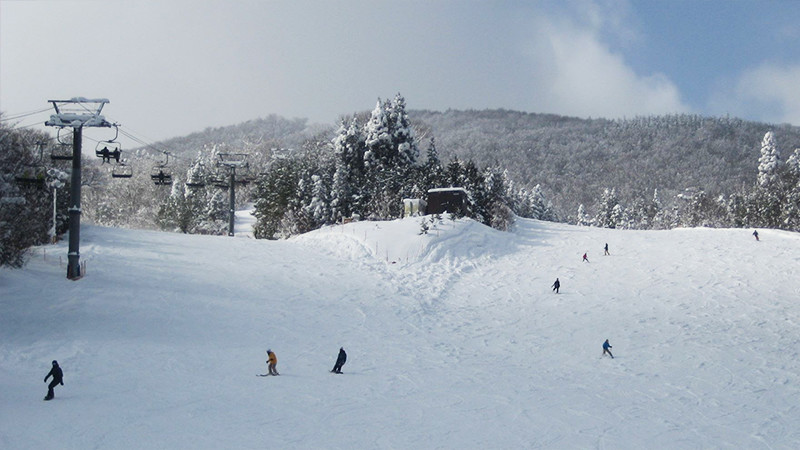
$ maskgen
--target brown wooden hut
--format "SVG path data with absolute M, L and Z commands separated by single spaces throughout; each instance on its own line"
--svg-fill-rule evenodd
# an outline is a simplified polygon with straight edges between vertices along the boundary
M 427 209 L 426 210 L 427 214 L 442 214 L 446 212 L 459 214 L 463 216 L 467 214 L 469 205 L 468 194 L 465 188 L 455 187 L 453 188 L 442 188 L 430 189 L 428 192 Z

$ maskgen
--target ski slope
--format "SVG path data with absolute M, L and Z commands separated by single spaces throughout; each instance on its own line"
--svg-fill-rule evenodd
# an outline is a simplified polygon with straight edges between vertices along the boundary
M 760 243 L 746 230 L 681 229 L 668 231 L 626 231 L 580 227 L 520 219 L 512 233 L 498 232 L 468 220 L 436 222 L 427 235 L 419 235 L 421 218 L 333 226 L 284 241 L 254 240 L 246 229 L 247 217 L 238 215 L 237 237 L 198 236 L 83 226 L 81 252 L 88 271 L 81 281 L 65 280 L 66 242 L 36 249 L 24 270 L 0 269 L 0 448 L 387 448 L 674 448 L 800 448 L 800 234 L 760 229 Z M 53 359 L 60 361 L 65 377 L 52 402 L 41 401 L 47 389 L 42 381 Z M 264 377 L 267 347 L 277 353 L 279 377 Z M 342 375 L 329 374 L 341 345 L 349 355 Z M 608 337 L 616 359 L 601 356 L 601 343 Z M 557 276 L 562 283 L 559 295 L 549 288 Z

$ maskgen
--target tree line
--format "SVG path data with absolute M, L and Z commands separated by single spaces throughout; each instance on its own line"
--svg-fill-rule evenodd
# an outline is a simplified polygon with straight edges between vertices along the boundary
M 168 169 L 174 182 L 170 185 L 154 185 L 149 174 L 163 155 L 145 148 L 124 152 L 134 175 L 128 179 L 110 178 L 111 167 L 94 159 L 83 160 L 83 217 L 86 222 L 117 227 L 160 229 L 188 233 L 223 234 L 227 231 L 229 173 L 217 163 L 224 152 L 248 153 L 248 166 L 236 172 L 237 207 L 252 202 L 257 220 L 254 231 L 257 238 L 280 239 L 348 219 L 385 220 L 403 216 L 403 198 L 425 198 L 429 188 L 462 187 L 471 195 L 467 216 L 501 230 L 513 226 L 514 216 L 613 228 L 664 229 L 681 226 L 768 227 L 799 231 L 800 151 L 782 152 L 780 147 L 800 147 L 800 133 L 796 127 L 759 124 L 734 119 L 679 115 L 637 118 L 624 120 L 582 119 L 501 110 L 428 112 L 407 110 L 405 100 L 399 93 L 392 100 L 379 100 L 373 110 L 342 117 L 338 127 L 309 126 L 303 119 L 287 120 L 276 116 L 189 135 L 186 142 L 176 137 Z M 50 161 L 47 155 L 60 144 L 43 133 L 2 124 L 0 134 L 0 265 L 20 266 L 26 249 L 67 230 L 68 189 L 58 189 L 55 225 L 53 230 L 53 188 L 68 183 L 69 164 Z

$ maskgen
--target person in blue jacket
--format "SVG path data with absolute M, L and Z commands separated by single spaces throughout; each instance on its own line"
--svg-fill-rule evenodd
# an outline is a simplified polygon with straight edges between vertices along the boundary
M 613 347 L 610 344 L 608 339 L 607 338 L 603 344 L 603 357 L 606 353 L 607 354 L 613 359 L 615 358 L 609 349 Z

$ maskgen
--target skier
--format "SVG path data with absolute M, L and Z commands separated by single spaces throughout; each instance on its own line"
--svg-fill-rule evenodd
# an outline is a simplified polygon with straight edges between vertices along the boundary
M 589 261 L 587 255 L 587 253 L 584 253 L 582 258 L 583 262 L 587 262 L 588 263 Z
M 45 376 L 44 380 L 45 384 L 52 375 L 52 380 L 48 386 L 48 392 L 44 399 L 44 400 L 48 401 L 54 398 L 54 387 L 60 384 L 63 386 L 63 373 L 56 360 L 52 360 L 52 367 L 49 373 Z
M 344 364 L 345 364 L 347 357 L 346 353 L 343 348 L 340 348 L 337 359 L 333 368 L 331 371 L 333 373 L 342 374 L 341 369 Z
M 273 376 L 281 375 L 277 372 L 276 368 L 277 362 L 277 358 L 275 354 L 270 350 L 272 349 L 268 349 L 267 352 L 268 357 L 268 361 L 266 361 L 268 364 L 268 371 L 269 375 L 275 375 Z
M 754 230 L 753 235 L 755 237 L 756 241 L 759 241 L 759 236 L 757 230 Z
M 560 283 L 559 279 L 557 278 L 552 286 L 553 290 L 555 293 L 559 293 Z
M 609 255 L 608 244 L 606 243 L 604 247 L 604 255 Z
M 609 349 L 613 347 L 609 344 L 609 340 L 607 338 L 603 344 L 603 357 L 606 353 L 613 359 L 615 358 Z

